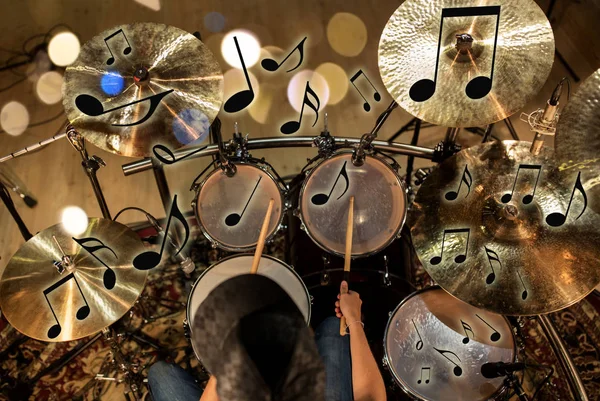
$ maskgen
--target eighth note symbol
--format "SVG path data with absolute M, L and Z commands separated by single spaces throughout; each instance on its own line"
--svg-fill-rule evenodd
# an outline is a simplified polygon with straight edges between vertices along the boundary
M 458 377 L 462 375 L 462 369 L 458 364 L 453 361 L 447 356 L 444 354 L 450 354 L 454 356 L 460 363 L 461 361 L 460 359 L 454 352 L 446 350 L 441 350 L 434 347 L 434 349 L 438 352 L 455 366 L 453 370 L 454 375 Z
M 304 37 L 294 49 L 286 56 L 284 60 L 278 63 L 273 59 L 269 58 L 266 58 L 261 61 L 261 66 L 266 70 L 272 72 L 277 71 L 281 65 L 285 63 L 285 62 L 294 52 L 294 51 L 298 50 L 300 59 L 297 65 L 293 68 L 287 71 L 288 73 L 293 71 L 301 65 L 303 61 L 304 48 L 304 44 L 308 37 Z
M 369 83 L 375 92 L 373 96 L 375 101 L 378 102 L 381 100 L 381 96 L 375 87 L 372 83 L 368 78 L 366 74 L 365 75 L 361 68 L 350 80 L 350 81 L 355 88 L 359 93 L 365 102 L 363 106 L 364 110 L 368 113 L 371 109 L 371 107 L 369 103 L 360 90 L 355 84 L 354 81 L 359 78 L 360 75 L 364 76 L 364 77 Z
M 578 220 L 587 208 L 587 196 L 580 179 L 581 172 L 579 172 L 576 180 L 566 212 L 564 214 L 559 212 L 552 213 L 546 217 L 546 223 L 553 227 L 558 227 L 564 224 L 569 213 L 573 198 L 575 194 L 575 190 L 577 189 L 583 198 L 584 204 L 582 209 L 578 216 L 574 219 Z
M 329 194 L 320 193 L 316 194 L 311 198 L 311 202 L 315 205 L 323 205 L 327 203 L 341 175 L 345 181 L 345 188 L 341 195 L 335 200 L 338 200 L 345 195 L 349 187 L 349 179 L 346 171 L 346 167 L 347 161 L 345 161 L 329 193 Z

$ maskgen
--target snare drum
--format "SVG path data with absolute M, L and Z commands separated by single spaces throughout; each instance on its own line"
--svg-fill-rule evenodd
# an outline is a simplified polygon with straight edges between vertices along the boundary
M 229 256 L 214 264 L 202 273 L 193 286 L 190 293 L 186 310 L 186 322 L 190 338 L 193 338 L 194 318 L 196 311 L 211 291 L 224 281 L 235 276 L 249 273 L 254 255 L 248 254 Z M 262 255 L 257 274 L 263 275 L 273 280 L 283 288 L 295 303 L 308 324 L 311 316 L 311 304 L 308 292 L 302 280 L 292 268 L 280 260 L 267 255 Z M 192 341 L 192 347 L 197 358 L 201 361 L 200 355 Z
M 390 165 L 377 157 L 367 156 L 362 167 L 353 166 L 351 152 L 340 152 L 323 160 L 313 168 L 304 182 L 299 195 L 299 215 L 306 231 L 313 241 L 324 250 L 340 256 L 344 256 L 349 200 L 354 195 L 354 224 L 352 246 L 352 257 L 367 256 L 378 252 L 386 247 L 398 236 L 406 218 L 407 203 L 406 192 L 402 181 Z
M 210 173 L 196 189 L 196 196 L 192 204 L 199 225 L 204 235 L 216 246 L 229 251 L 239 252 L 251 250 L 256 246 L 261 228 L 270 199 L 274 199 L 274 203 L 267 237 L 267 241 L 274 235 L 280 226 L 284 215 L 284 196 L 273 176 L 269 171 L 254 164 L 239 162 L 234 162 L 237 172 L 230 178 L 219 168 Z
M 411 294 L 399 304 L 389 319 L 384 339 L 385 357 L 384 362 L 402 389 L 411 396 L 419 400 L 436 401 L 475 401 L 493 399 L 505 391 L 504 378 L 486 379 L 481 374 L 482 364 L 490 362 L 514 362 L 516 358 L 516 350 L 515 341 L 511 327 L 505 317 L 476 308 L 453 297 L 439 287 L 435 286 Z

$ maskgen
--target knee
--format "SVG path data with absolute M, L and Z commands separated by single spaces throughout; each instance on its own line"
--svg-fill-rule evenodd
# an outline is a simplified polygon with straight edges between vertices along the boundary
M 340 324 L 340 319 L 335 316 L 331 316 L 323 320 L 317 328 L 315 335 L 319 337 L 339 336 Z
M 155 386 L 166 378 L 170 373 L 173 367 L 172 365 L 164 361 L 158 361 L 149 368 L 148 373 L 148 383 L 150 387 Z

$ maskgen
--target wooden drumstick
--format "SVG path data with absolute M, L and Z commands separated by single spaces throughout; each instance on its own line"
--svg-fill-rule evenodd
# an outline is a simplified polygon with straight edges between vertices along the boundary
M 350 200 L 348 215 L 346 237 L 345 249 L 344 262 L 344 279 L 349 283 L 349 277 L 351 260 L 353 229 L 354 199 L 353 195 Z M 340 320 L 340 335 L 342 336 L 346 335 L 346 320 L 343 315 Z M 340 312 L 341 310 L 341 297 L 340 299 Z
M 270 199 L 269 205 L 263 223 L 259 236 L 257 244 L 250 273 L 252 274 L 256 274 L 262 254 L 270 222 L 270 218 L 271 216 L 274 203 L 274 199 Z

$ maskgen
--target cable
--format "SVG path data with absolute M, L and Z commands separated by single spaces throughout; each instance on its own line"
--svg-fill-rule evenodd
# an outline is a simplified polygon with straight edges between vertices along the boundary
M 0 88 L 0 93 L 8 90 L 22 82 L 26 80 L 27 78 L 27 76 L 23 76 L 25 77 L 21 78 L 7 86 L 3 88 Z
M 143 209 L 138 207 L 130 206 L 131 207 L 127 207 L 119 211 L 112 220 L 115 221 L 117 221 L 118 217 L 124 212 L 130 210 L 135 210 L 143 213 L 147 216 L 151 216 L 154 217 L 152 215 Z
M 531 399 L 531 401 L 535 401 L 536 397 L 545 384 L 548 382 L 554 373 L 554 368 L 551 366 L 546 366 L 540 365 L 540 367 L 544 368 L 549 369 L 549 373 L 546 376 L 538 386 Z
M 62 116 L 64 116 L 64 110 L 61 110 L 61 112 L 55 116 L 50 118 L 50 119 L 45 120 L 30 124 L 27 128 L 35 127 L 43 125 L 56 120 L 57 119 Z M 7 131 L 1 130 L 0 129 L 0 134 L 4 133 Z M 66 123 L 64 123 L 59 127 L 59 131 L 62 127 Z M 53 136 L 57 135 L 59 132 L 56 132 Z M 68 120 L 64 121 L 68 123 Z

